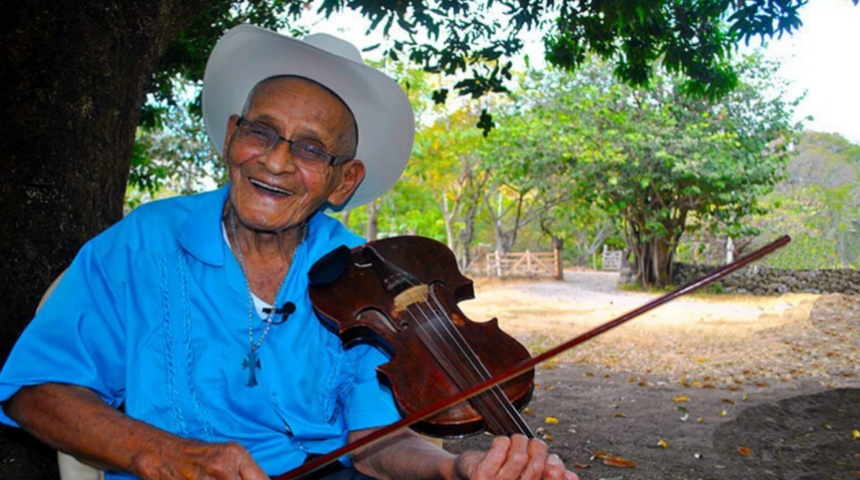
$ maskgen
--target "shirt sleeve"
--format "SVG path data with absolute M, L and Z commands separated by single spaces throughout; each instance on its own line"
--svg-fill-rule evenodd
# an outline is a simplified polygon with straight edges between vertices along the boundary
M 123 328 L 119 321 L 118 306 L 122 285 L 109 278 L 91 243 L 84 246 L 66 272 L 51 295 L 18 340 L 0 373 L 0 402 L 7 400 L 22 387 L 47 383 L 63 383 L 87 387 L 93 390 L 108 404 L 117 406 L 122 402 L 124 393 L 123 373 L 125 365 Z M 16 425 L 0 408 L 0 421 L 9 425 Z

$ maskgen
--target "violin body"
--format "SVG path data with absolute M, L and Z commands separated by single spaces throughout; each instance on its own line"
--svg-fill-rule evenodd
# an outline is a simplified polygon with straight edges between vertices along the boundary
M 379 367 L 379 371 L 389 383 L 398 406 L 405 415 L 418 411 L 507 370 L 511 367 L 530 358 L 526 348 L 499 328 L 496 318 L 486 322 L 475 322 L 467 318 L 457 306 L 458 301 L 474 298 L 473 283 L 459 272 L 454 255 L 444 244 L 424 237 L 404 236 L 380 240 L 349 250 L 344 247 L 324 257 L 311 270 L 310 298 L 319 315 L 338 331 L 344 343 L 371 341 L 385 349 L 392 357 L 391 361 Z M 432 436 L 457 437 L 477 433 L 487 429 L 499 434 L 522 433 L 524 423 L 518 413 L 531 399 L 534 371 L 530 369 L 522 375 L 412 426 L 415 430 Z

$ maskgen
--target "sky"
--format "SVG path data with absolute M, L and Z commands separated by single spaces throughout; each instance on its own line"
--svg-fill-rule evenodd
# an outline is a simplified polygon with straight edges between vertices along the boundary
M 801 10 L 803 25 L 794 35 L 770 42 L 766 49 L 766 55 L 782 61 L 781 74 L 792 82 L 793 93 L 799 94 L 805 89 L 808 94 L 798 108 L 799 116 L 813 115 L 814 120 L 805 124 L 806 129 L 825 132 L 836 132 L 856 144 L 860 144 L 860 56 L 854 48 L 860 47 L 860 6 L 854 6 L 850 0 L 811 0 Z
M 805 129 L 826 132 L 838 133 L 853 143 L 860 145 L 860 56 L 855 49 L 860 45 L 860 6 L 854 6 L 850 0 L 810 0 L 801 10 L 802 27 L 792 35 L 786 35 L 779 39 L 772 39 L 764 48 L 767 56 L 782 61 L 781 75 L 791 82 L 789 93 L 793 98 L 806 91 L 806 96 L 796 111 L 797 121 L 812 115 L 813 120 L 803 120 Z M 382 41 L 380 36 L 365 37 L 366 20 L 345 14 L 339 18 L 320 20 L 313 25 L 311 32 L 325 32 L 353 41 L 360 49 Z M 529 48 L 533 57 L 542 53 L 542 46 L 533 43 Z M 539 35 L 534 35 L 535 42 L 539 42 Z M 756 40 L 751 46 L 760 45 Z

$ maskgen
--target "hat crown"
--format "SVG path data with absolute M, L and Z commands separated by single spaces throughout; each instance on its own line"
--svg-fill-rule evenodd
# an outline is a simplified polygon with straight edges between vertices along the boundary
M 331 35 L 323 33 L 317 33 L 306 36 L 303 40 L 306 43 L 329 53 L 333 54 L 360 64 L 364 64 L 359 50 L 352 44 L 346 41 Z

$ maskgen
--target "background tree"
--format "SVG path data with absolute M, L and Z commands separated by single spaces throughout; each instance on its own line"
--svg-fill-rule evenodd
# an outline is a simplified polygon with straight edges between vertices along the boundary
M 801 132 L 796 148 L 797 154 L 791 159 L 786 180 L 780 183 L 774 192 L 765 199 L 766 204 L 771 207 L 769 214 L 755 219 L 754 225 L 768 234 L 777 235 L 791 232 L 792 242 L 783 249 L 766 259 L 767 265 L 778 268 L 860 268 L 860 153 L 860 146 L 852 144 L 837 134 Z
M 759 200 L 782 178 L 794 132 L 800 128 L 791 121 L 794 103 L 783 100 L 784 90 L 775 75 L 776 66 L 751 56 L 740 65 L 741 82 L 734 91 L 716 103 L 682 97 L 671 78 L 666 78 L 662 86 L 645 91 L 632 91 L 620 86 L 610 88 L 609 103 L 602 103 L 609 113 L 599 115 L 602 126 L 598 142 L 576 157 L 577 168 L 590 197 L 610 212 L 615 212 L 623 218 L 628 247 L 633 251 L 640 281 L 645 285 L 663 285 L 670 281 L 674 254 L 682 235 L 689 230 L 717 231 L 731 237 L 739 237 L 754 232 L 749 222 L 751 215 L 763 213 Z
M 414 175 L 418 180 L 414 186 L 432 192 L 434 211 L 442 219 L 447 245 L 454 252 L 462 269 L 466 268 L 472 260 L 470 247 L 474 239 L 479 206 L 486 192 L 486 184 L 492 177 L 492 171 L 481 162 L 481 151 L 485 148 L 486 139 L 474 125 L 476 120 L 473 105 L 467 104 L 460 109 L 438 119 L 431 125 L 419 130 L 407 176 Z
M 614 82 L 608 64 L 597 62 L 584 66 L 574 75 L 545 75 L 536 77 L 536 81 L 551 81 L 558 88 L 531 110 L 560 120 L 551 131 L 557 150 L 552 157 L 569 165 L 572 180 L 571 189 L 609 214 L 621 218 L 628 246 L 633 251 L 641 282 L 646 285 L 661 285 L 669 281 L 675 251 L 683 233 L 690 229 L 716 230 L 735 237 L 749 233 L 751 229 L 747 216 L 762 212 L 758 201 L 780 178 L 796 126 L 790 123 L 793 104 L 782 100 L 782 86 L 774 76 L 776 66 L 753 56 L 739 64 L 742 81 L 735 90 L 717 103 L 682 95 L 673 77 L 663 76 L 648 89 L 633 89 Z

